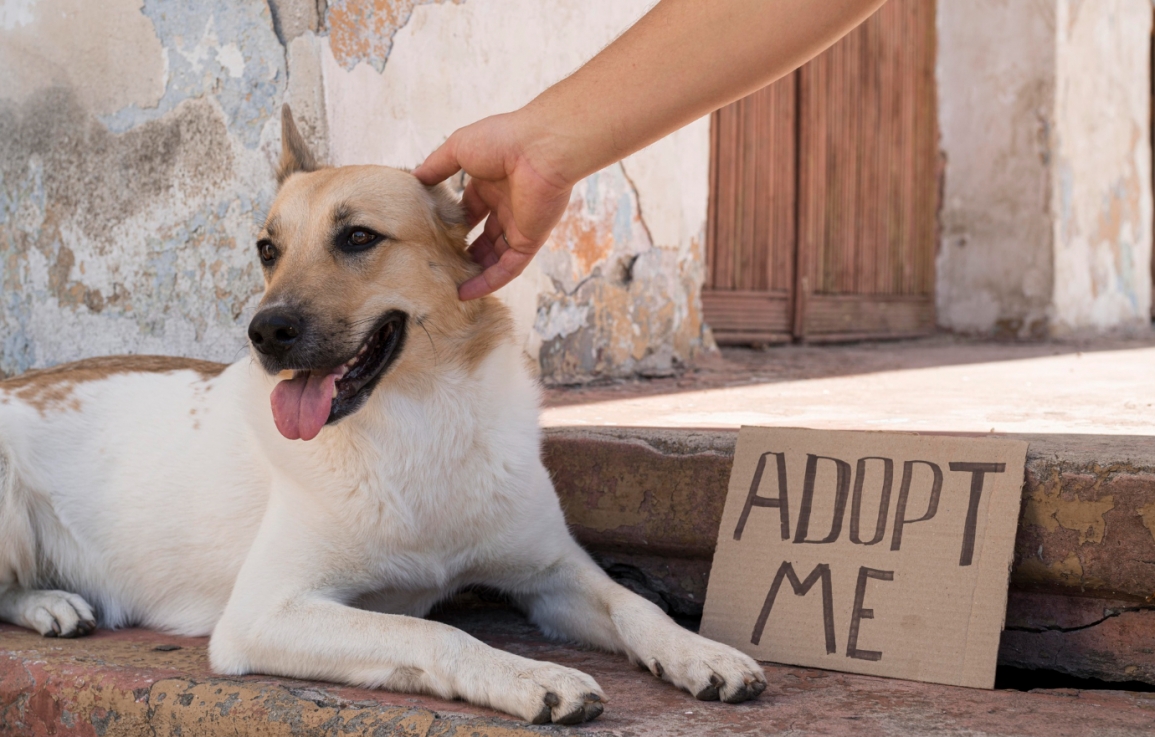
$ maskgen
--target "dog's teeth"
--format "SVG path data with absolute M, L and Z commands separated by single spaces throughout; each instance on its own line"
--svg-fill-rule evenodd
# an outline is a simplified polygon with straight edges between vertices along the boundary
M 283 370 L 277 374 L 276 378 L 280 380 L 290 380 L 294 378 L 296 373 L 292 370 Z
M 338 394 L 338 389 L 335 383 L 334 384 L 332 392 L 332 399 L 336 399 Z

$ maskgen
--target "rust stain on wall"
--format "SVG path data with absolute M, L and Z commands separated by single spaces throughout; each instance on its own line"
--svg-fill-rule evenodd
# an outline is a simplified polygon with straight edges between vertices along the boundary
M 391 51 L 395 34 L 409 22 L 415 6 L 420 5 L 447 2 L 461 4 L 465 0 L 336 0 L 329 5 L 326 22 L 329 32 L 330 46 L 337 62 L 347 69 L 352 69 L 359 61 L 372 65 L 378 72 L 382 71 Z
M 608 257 L 614 246 L 613 222 L 616 216 L 616 207 L 611 205 L 605 217 L 597 218 L 583 217 L 584 203 L 578 200 L 571 200 L 562 219 L 554 231 L 552 238 L 558 242 L 565 244 L 576 260 L 581 274 L 591 274 L 594 267 Z
M 1085 500 L 1077 498 L 1064 498 L 1057 470 L 1050 482 L 1033 490 L 1027 498 L 1023 517 L 1024 523 L 1039 526 L 1051 533 L 1060 527 L 1078 532 L 1080 545 L 1088 542 L 1099 543 L 1103 540 L 1106 524 L 1104 515 L 1115 507 L 1114 498 L 1109 495 L 1096 500 Z
M 1144 525 L 1151 534 L 1154 541 L 1155 539 L 1155 501 L 1142 507 L 1137 510 L 1141 518 Z
M 536 332 L 543 338 L 539 356 L 542 377 L 549 383 L 579 383 L 600 377 L 630 375 L 661 376 L 675 373 L 702 348 L 702 322 L 699 297 L 701 246 L 698 238 L 687 253 L 656 245 L 643 218 L 638 194 L 622 166 L 614 166 L 593 175 L 575 188 L 565 217 L 538 258 L 544 274 L 553 282 L 554 291 L 540 295 Z

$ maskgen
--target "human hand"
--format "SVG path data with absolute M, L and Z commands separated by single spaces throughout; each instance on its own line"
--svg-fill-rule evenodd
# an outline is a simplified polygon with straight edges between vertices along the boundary
M 527 122 L 522 111 L 486 118 L 456 131 L 412 173 L 426 185 L 437 184 L 462 169 L 470 176 L 462 196 L 471 228 L 485 218 L 484 230 L 467 249 L 484 271 L 459 286 L 459 297 L 463 300 L 475 299 L 494 292 L 521 273 L 543 244 L 564 213 L 573 187 L 550 162 L 545 142 L 549 140 Z

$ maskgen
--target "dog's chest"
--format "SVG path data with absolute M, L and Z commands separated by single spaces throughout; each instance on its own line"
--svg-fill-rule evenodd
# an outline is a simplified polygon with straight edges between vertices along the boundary
M 507 470 L 511 465 L 463 461 L 453 464 L 443 464 L 411 474 L 383 474 L 348 497 L 342 514 L 342 538 L 349 543 L 346 560 L 362 562 L 371 587 L 405 591 L 444 590 L 468 581 L 504 555 L 510 540 L 518 537 L 517 528 L 523 526 L 537 492 L 529 480 Z

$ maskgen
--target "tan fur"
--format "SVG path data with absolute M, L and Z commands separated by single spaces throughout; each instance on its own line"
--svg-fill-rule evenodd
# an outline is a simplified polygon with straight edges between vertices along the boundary
M 266 292 L 260 306 L 282 303 L 305 304 L 321 330 L 333 335 L 348 334 L 350 351 L 363 341 L 363 333 L 349 326 L 366 326 L 380 316 L 384 295 L 392 305 L 400 305 L 412 317 L 406 348 L 393 372 L 421 376 L 430 366 L 453 360 L 470 372 L 498 343 L 512 336 L 512 320 L 505 305 L 493 298 L 462 302 L 455 296 L 458 285 L 479 271 L 465 251 L 466 226 L 460 208 L 446 191 L 426 188 L 404 171 L 372 166 L 353 166 L 293 172 L 282 187 L 259 237 L 270 240 L 280 252 L 275 266 L 266 272 Z M 355 258 L 334 251 L 333 242 L 341 227 L 362 226 L 389 237 Z
M 314 171 L 318 166 L 316 160 L 301 135 L 292 116 L 289 106 L 285 104 L 282 108 L 282 154 L 279 161 L 277 172 L 277 181 L 281 185 L 291 174 L 302 171 Z
M 603 711 L 604 692 L 586 673 L 493 648 L 448 625 L 420 618 L 448 594 L 474 584 L 508 592 L 533 622 L 549 635 L 616 652 L 702 699 L 747 700 L 763 691 L 766 676 L 750 657 L 679 627 L 655 605 L 612 581 L 572 537 L 541 456 L 537 385 L 512 337 L 510 312 L 494 298 L 461 302 L 457 286 L 479 270 L 465 254 L 466 225 L 460 206 L 446 190 L 424 188 L 410 173 L 383 167 L 317 168 L 286 110 L 281 186 L 260 242 L 268 291 L 250 327 L 254 353 L 222 371 L 218 364 L 157 357 L 97 359 L 21 376 L 0 386 L 0 618 L 54 636 L 86 635 L 98 624 L 141 623 L 189 635 L 211 634 L 209 656 L 214 672 L 232 675 L 258 673 L 435 694 L 501 710 L 527 720 L 569 724 L 595 718 Z M 367 339 L 390 335 L 389 362 L 358 409 L 321 427 L 324 395 L 311 397 L 309 440 L 280 423 L 294 407 L 276 377 L 327 381 L 355 361 Z M 355 227 L 388 237 L 350 243 Z M 77 412 L 45 415 L 44 407 L 73 404 Z M 37 588 L 53 581 L 67 582 L 79 591 Z M 404 334 L 384 332 L 404 323 Z
M 116 374 L 135 373 L 164 373 L 186 370 L 194 371 L 204 379 L 209 379 L 221 373 L 227 365 L 189 358 L 151 355 L 123 355 L 90 358 L 45 369 L 31 371 L 0 382 L 0 392 L 13 394 L 42 413 L 50 409 L 80 409 L 79 402 L 71 398 L 75 385 L 102 380 Z

